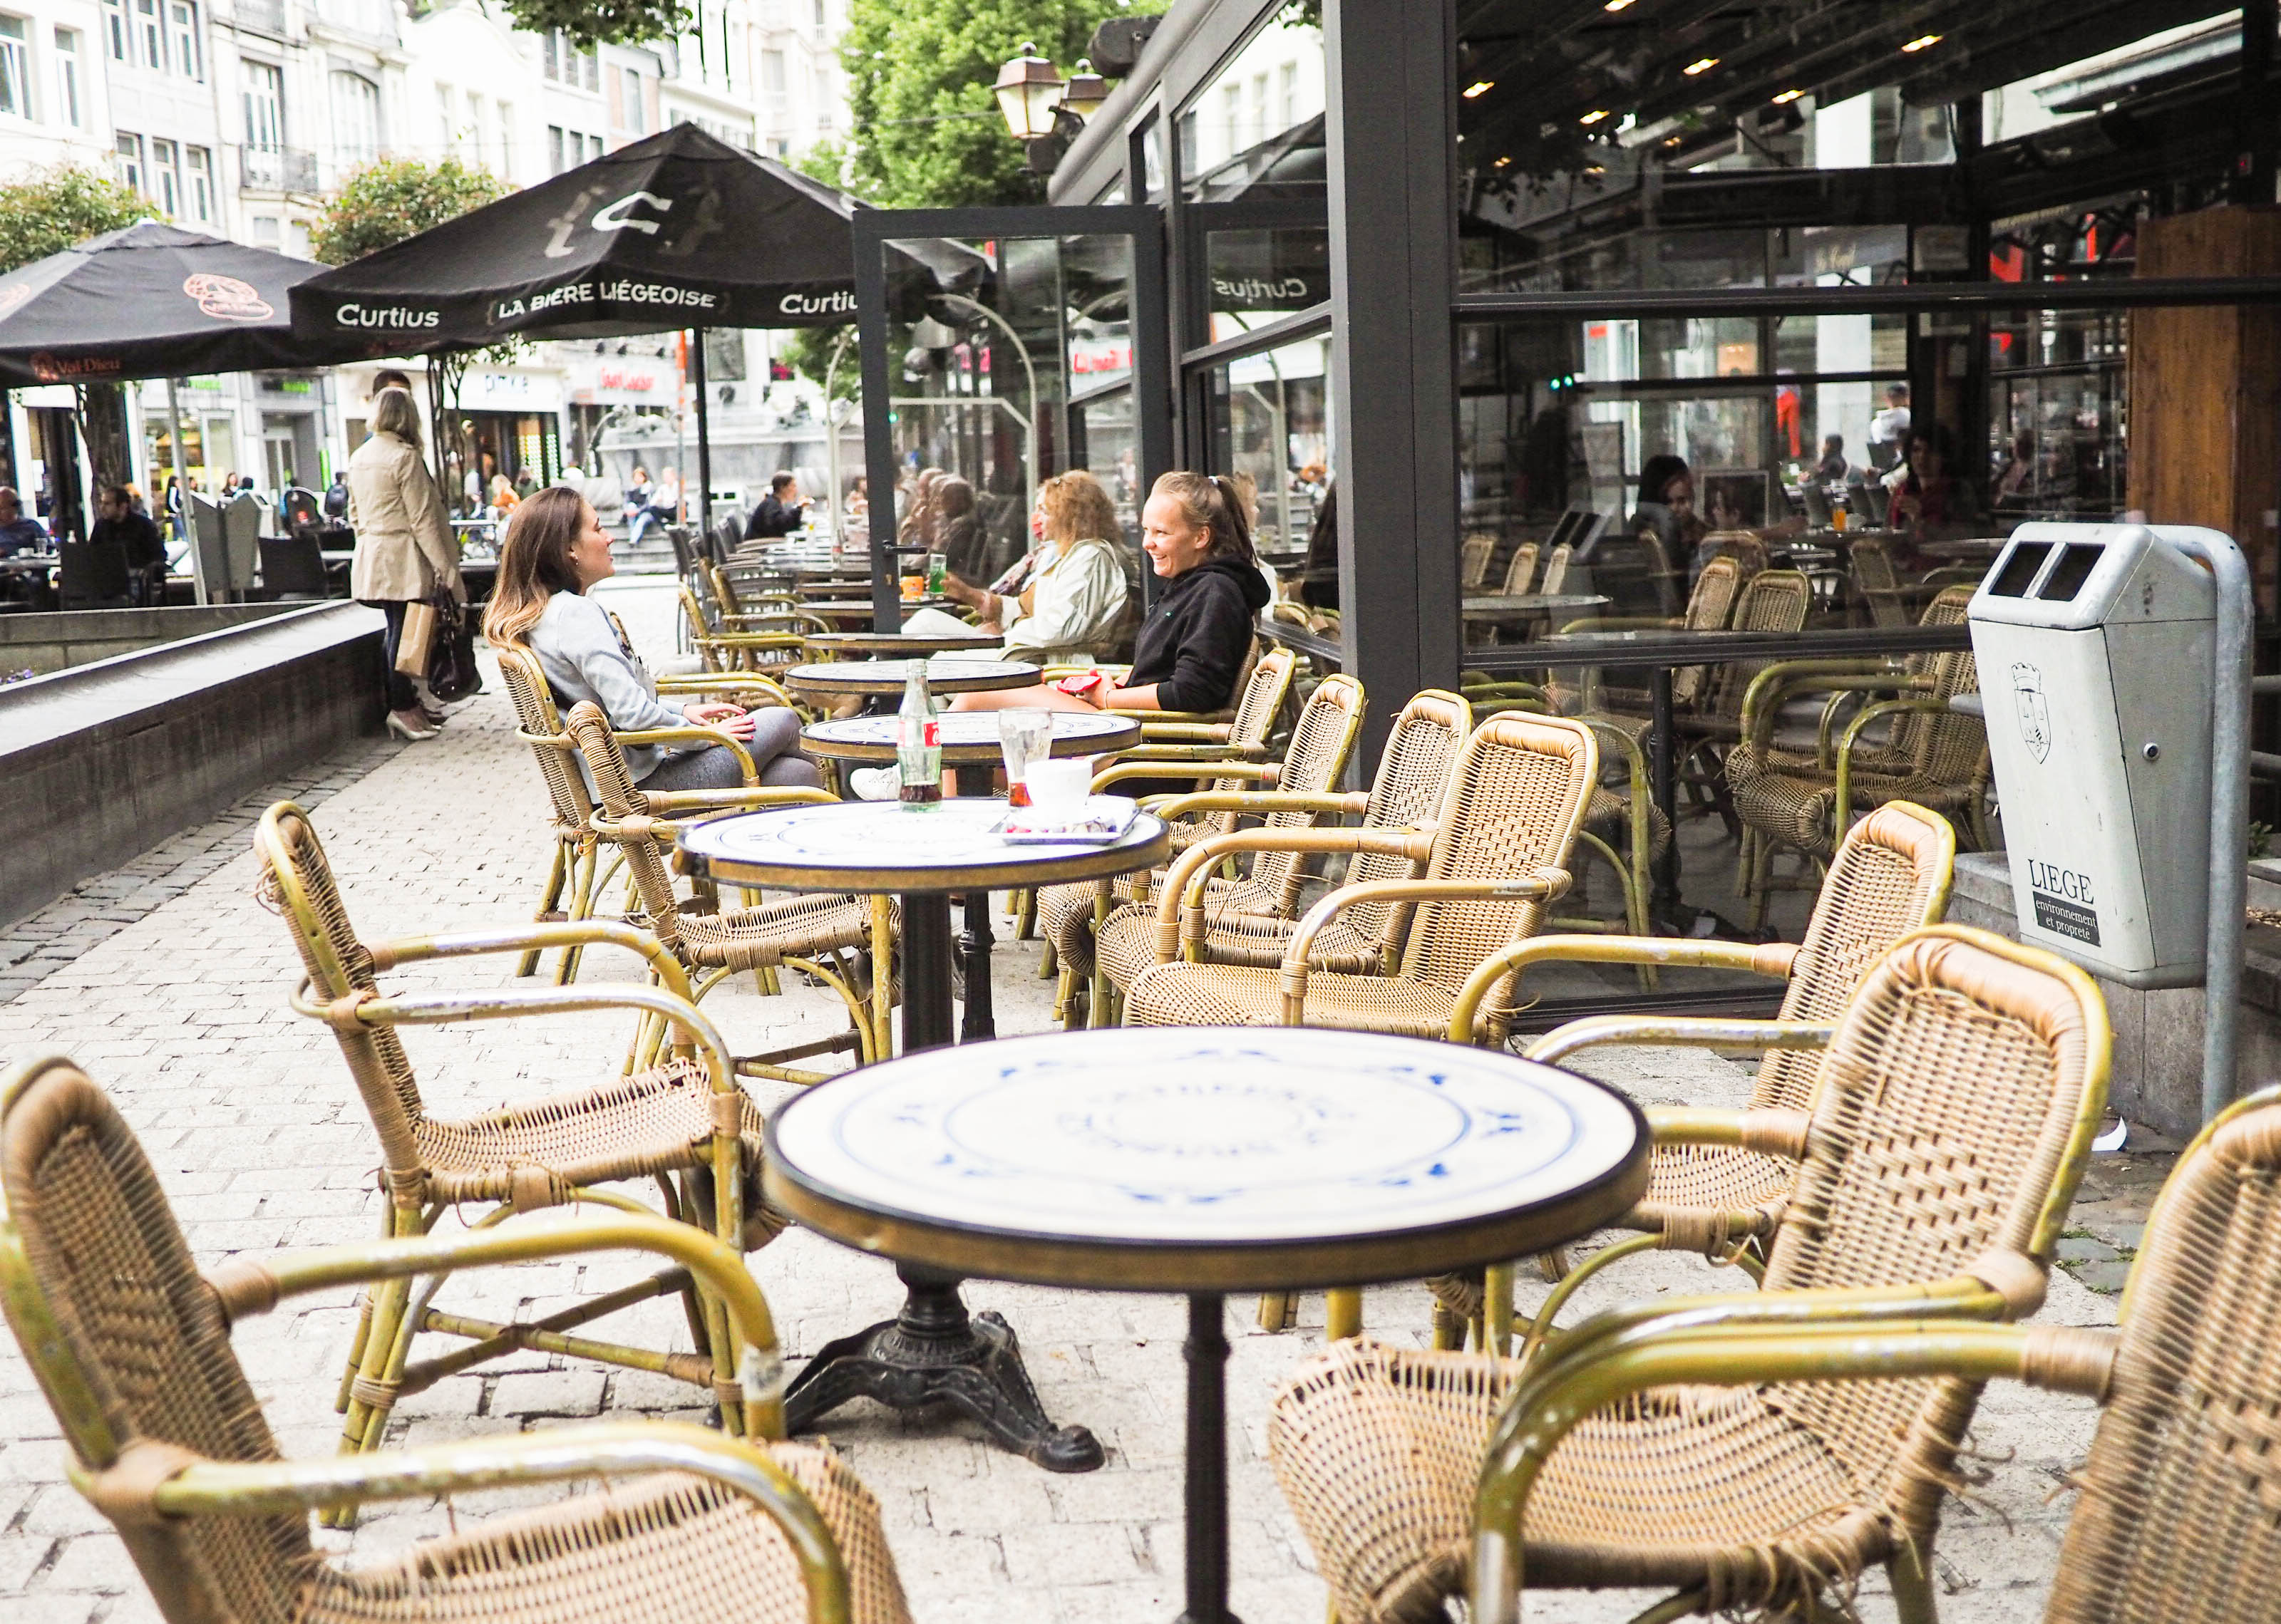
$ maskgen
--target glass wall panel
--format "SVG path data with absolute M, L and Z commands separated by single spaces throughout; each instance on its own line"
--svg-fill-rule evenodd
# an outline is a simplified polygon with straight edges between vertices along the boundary
M 1208 471 L 1233 478 L 1255 505 L 1255 541 L 1263 558 L 1283 577 L 1303 573 L 1322 503 L 1331 486 L 1327 334 L 1211 366 L 1203 372 L 1203 391 L 1208 414 Z
M 1208 85 L 1180 111 L 1179 169 L 1183 196 L 1191 201 L 1216 202 L 1240 199 L 1322 198 L 1326 196 L 1324 53 L 1321 30 L 1308 17 L 1311 8 L 1292 4 L 1272 14 Z

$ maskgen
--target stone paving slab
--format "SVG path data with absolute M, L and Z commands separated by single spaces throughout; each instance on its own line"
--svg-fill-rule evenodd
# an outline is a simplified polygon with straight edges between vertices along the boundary
M 0 1006 L 0 1057 L 72 1052 L 112 1091 L 144 1141 L 203 1266 L 239 1251 L 367 1240 L 379 1223 L 371 1130 L 329 1033 L 284 1006 L 298 970 L 282 926 L 257 903 L 243 808 L 64 904 L 80 910 L 4 939 L 36 943 L 40 974 Z M 1049 1412 L 1097 1430 L 1110 1455 L 1099 1474 L 1054 1477 L 986 1445 L 974 1429 L 851 1405 L 827 1431 L 882 1503 L 889 1538 L 922 1624 L 1020 1619 L 1064 1624 L 1171 1619 L 1179 1604 L 1184 1304 L 1174 1298 L 1076 1293 L 976 1281 L 968 1299 L 1015 1324 Z M 545 859 L 544 792 L 495 681 L 432 743 L 365 752 L 294 793 L 324 797 L 313 813 L 360 933 L 369 939 L 528 918 Z M 2047 1589 L 2068 1507 L 2045 1498 L 2088 1443 L 2088 1405 L 1998 1388 L 1983 1404 L 1976 1435 L 1987 1480 L 1950 1510 L 1937 1554 L 1945 1615 L 1952 1624 L 2034 1618 Z M 0 1346 L 0 1617 L 11 1624 L 136 1624 L 156 1615 L 115 1535 L 67 1484 L 55 1423 L 12 1343 Z M 1248 1301 L 1229 1305 L 1233 1605 L 1249 1624 L 1318 1624 L 1325 1594 L 1264 1459 L 1265 1408 L 1278 1382 L 1321 1339 L 1322 1300 L 1307 1297 L 1296 1332 L 1257 1332 Z M 528 1353 L 447 1381 L 398 1406 L 389 1439 L 413 1444 L 638 1414 L 701 1420 L 692 1390 L 665 1379 Z M 554 1020 L 415 1029 L 406 1035 L 431 1112 L 445 1116 L 610 1074 L 630 1023 L 599 1012 Z M 337 1428 L 331 1405 L 354 1318 L 352 1293 L 313 1296 L 239 1328 L 236 1342 L 287 1455 L 329 1452 Z M 793 1358 L 893 1311 L 901 1294 L 889 1266 L 796 1230 L 752 1258 Z M 498 1270 L 455 1280 L 446 1301 L 467 1312 L 530 1315 L 635 1276 L 638 1262 L 607 1257 Z M 788 977 L 784 996 L 762 999 L 742 977 L 707 1004 L 740 1051 L 835 1029 L 837 1001 Z M 1596 1066 L 1647 1102 L 1740 1103 L 1748 1074 L 1699 1052 L 1612 1052 Z M 354 1560 L 561 1490 L 501 1492 L 376 1508 L 352 1534 L 321 1540 Z M 1049 1027 L 1051 985 L 1036 978 L 1036 944 L 1001 943 L 996 991 L 1002 1032 Z M 1701 1262 L 1653 1254 L 1586 1289 L 1581 1308 L 1705 1286 Z M 1371 1291 L 1365 1320 L 1376 1335 L 1424 1343 L 1431 1299 L 1419 1286 Z M 1531 1618 L 1583 1622 L 1625 1619 L 1652 1597 L 1609 1593 L 1535 1597 Z M 505 981 L 504 960 L 411 966 L 390 979 L 408 990 Z M 648 1303 L 610 1322 L 610 1334 L 686 1348 L 677 1305 Z M 2114 1302 L 2060 1274 L 2043 1317 L 2079 1324 L 2112 1321 Z M 614 589 L 611 600 L 647 647 L 670 637 L 662 596 Z M 2137 1168 L 2099 1186 L 2110 1246 L 2149 1175 Z M 587 958 L 587 982 L 634 974 L 599 950 Z M 1865 1619 L 1892 1616 L 1875 1575 L 1860 1600 Z

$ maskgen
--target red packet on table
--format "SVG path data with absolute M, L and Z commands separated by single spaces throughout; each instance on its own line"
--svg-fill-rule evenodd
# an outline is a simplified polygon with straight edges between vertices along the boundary
M 1053 684 L 1058 690 L 1074 697 L 1083 697 L 1102 687 L 1105 681 L 1104 674 L 1097 669 L 1063 678 Z

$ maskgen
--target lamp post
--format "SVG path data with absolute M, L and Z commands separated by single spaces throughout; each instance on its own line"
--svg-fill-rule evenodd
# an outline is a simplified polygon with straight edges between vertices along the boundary
M 1035 42 L 1025 42 L 1017 56 L 1003 64 L 993 89 L 1010 134 L 1025 145 L 1030 169 L 1040 174 L 1051 173 L 1071 141 L 1108 98 L 1106 81 L 1093 72 L 1089 59 L 1080 59 L 1070 78 L 1064 80 L 1052 62 L 1040 55 Z

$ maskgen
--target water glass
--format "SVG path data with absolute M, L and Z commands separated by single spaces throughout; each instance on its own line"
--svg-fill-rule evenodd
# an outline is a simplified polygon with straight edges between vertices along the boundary
M 1025 785 L 1033 765 L 1048 758 L 1053 733 L 1052 712 L 1044 710 L 1012 709 L 997 712 L 997 727 L 1006 771 L 1011 804 L 1020 806 L 1032 804 Z

